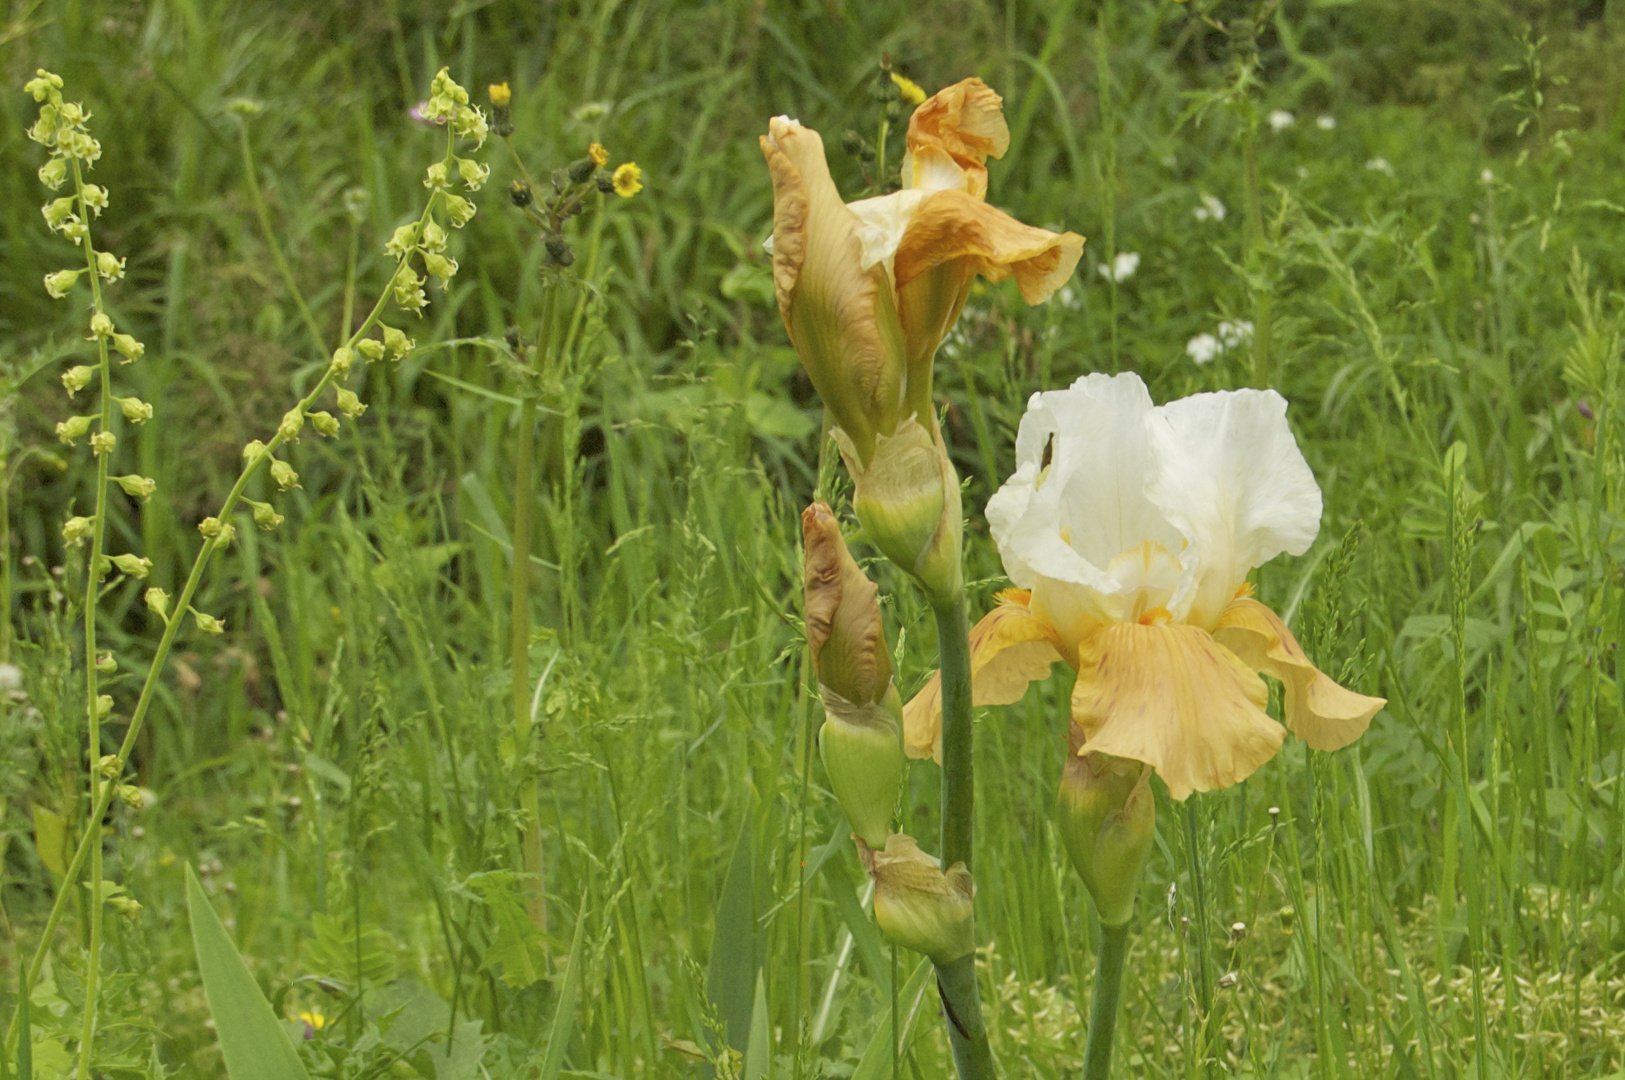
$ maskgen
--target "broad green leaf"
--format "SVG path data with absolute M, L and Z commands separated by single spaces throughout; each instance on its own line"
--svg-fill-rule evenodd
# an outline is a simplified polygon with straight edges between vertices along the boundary
M 747 809 L 733 852 L 716 909 L 715 929 L 707 972 L 707 994 L 724 1022 L 728 1043 L 735 1049 L 743 1050 L 748 1036 L 756 969 L 752 827 L 754 809 Z
M 758 971 L 756 983 L 748 1043 L 744 1056 L 742 1080 L 769 1080 L 771 1065 L 771 1045 L 769 1027 L 769 1015 L 763 974 Z
M 66 826 L 62 816 L 43 806 L 36 804 L 33 809 L 34 841 L 40 860 L 52 874 L 61 877 L 65 875 L 69 859 Z
M 880 1080 L 888 1074 L 892 1064 L 892 1011 L 887 1007 L 884 1011 L 879 1027 L 871 1038 L 850 1080 Z M 905 984 L 898 998 L 898 1010 L 902 1023 L 901 1044 L 906 1046 L 912 1036 L 926 991 L 928 978 L 934 970 L 928 960 L 922 960 Z
M 498 971 L 503 982 L 516 989 L 524 989 L 545 977 L 545 954 L 541 933 L 521 902 L 519 890 L 523 879 L 512 871 L 487 871 L 472 876 L 464 883 L 481 897 L 491 915 L 497 931 L 482 957 L 481 970 Z
M 563 979 L 559 987 L 558 1000 L 549 1035 L 547 1050 L 537 1080 L 556 1080 L 563 1066 L 564 1056 L 573 1031 L 577 1006 L 577 987 L 579 982 L 585 920 L 585 903 L 583 899 L 577 918 L 569 957 Z
M 187 903 L 195 951 L 206 997 L 230 1080 L 308 1080 L 308 1075 L 281 1023 L 241 958 L 189 865 L 187 869 Z

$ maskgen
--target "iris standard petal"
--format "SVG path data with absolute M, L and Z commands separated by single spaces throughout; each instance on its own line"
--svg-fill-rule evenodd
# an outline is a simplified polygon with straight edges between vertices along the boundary
M 1077 753 L 1098 752 L 1148 763 L 1164 780 L 1173 799 L 1182 801 L 1193 792 L 1215 790 L 1240 782 L 1277 753 L 1286 731 L 1263 711 L 1269 697 L 1264 683 L 1250 668 L 1201 629 L 1190 625 L 1121 623 L 1103 627 L 1084 641 L 1079 650 L 1079 672 L 1072 698 L 1073 719 L 1089 737 Z
M 1054 662 L 1065 659 L 1053 629 L 1034 617 L 1026 605 L 1029 596 L 1020 590 L 1007 590 L 999 595 L 997 605 L 972 628 L 970 635 L 973 704 L 978 706 L 1010 704 L 1020 700 L 1030 683 L 1047 677 Z M 904 708 L 904 748 L 910 757 L 941 759 L 941 696 L 940 673 L 935 674 Z
M 1153 466 L 1145 491 L 1194 547 L 1199 571 L 1190 595 L 1176 597 L 1170 608 L 1177 619 L 1210 629 L 1251 570 L 1284 552 L 1295 555 L 1304 553 L 1317 535 L 1322 508 L 1321 493 L 1286 421 L 1286 400 L 1273 390 L 1243 390 L 1193 395 L 1158 408 L 1149 422 Z
M 1316 668 L 1284 622 L 1274 611 L 1253 598 L 1237 598 L 1222 611 L 1212 636 L 1250 667 L 1278 679 L 1284 686 L 1284 714 L 1287 727 L 1313 749 L 1332 752 L 1351 744 L 1366 731 L 1373 716 L 1387 703 L 1385 698 L 1365 696 L 1346 689 Z
M 904 184 L 912 187 L 911 180 L 920 180 L 920 174 L 936 167 L 927 163 L 933 150 L 944 153 L 967 173 L 966 190 L 976 197 L 985 196 L 987 187 L 985 162 L 988 157 L 1001 158 L 1008 148 L 1010 136 L 1002 111 L 1002 98 L 978 78 L 972 77 L 945 88 L 919 105 L 911 116 L 905 139 Z

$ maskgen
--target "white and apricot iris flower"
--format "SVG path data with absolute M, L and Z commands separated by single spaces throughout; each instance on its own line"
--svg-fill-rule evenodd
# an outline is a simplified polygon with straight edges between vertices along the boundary
M 930 366 L 937 348 L 958 317 L 976 275 L 997 282 L 1013 277 L 1030 305 L 1044 301 L 1071 276 L 1084 248 L 1082 236 L 1027 226 L 987 203 L 987 157 L 1001 158 L 1010 143 L 999 94 L 972 77 L 938 92 L 918 105 L 908 124 L 901 191 L 845 204 L 832 180 L 819 133 L 786 116 L 775 117 L 760 144 L 774 184 L 773 265 L 777 298 L 783 320 L 815 386 L 862 461 L 867 462 L 877 435 L 888 435 L 914 415 L 924 424 L 932 414 Z
M 1017 433 L 1017 470 L 989 502 L 986 515 L 1007 573 L 1015 585 L 971 632 L 974 703 L 1012 704 L 1059 659 L 1078 673 L 1071 701 L 1073 723 L 1082 731 L 1078 756 L 1098 753 L 1150 764 L 1175 800 L 1238 783 L 1277 753 L 1286 732 L 1268 713 L 1264 673 L 1283 683 L 1285 726 L 1315 750 L 1337 750 L 1357 739 L 1386 700 L 1349 691 L 1315 668 L 1281 618 L 1250 595 L 1247 573 L 1280 554 L 1303 554 L 1317 535 L 1322 507 L 1320 490 L 1285 420 L 1286 401 L 1274 391 L 1246 390 L 1200 394 L 1155 407 L 1139 376 L 1093 374 L 1064 390 L 1034 394 Z M 940 756 L 940 685 L 935 677 L 905 708 L 905 745 L 911 757 Z

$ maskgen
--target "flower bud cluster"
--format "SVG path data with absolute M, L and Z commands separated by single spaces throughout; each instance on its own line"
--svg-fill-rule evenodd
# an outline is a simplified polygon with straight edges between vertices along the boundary
M 126 260 L 93 246 L 89 224 L 108 207 L 110 199 L 106 187 L 85 182 L 83 172 L 99 158 L 102 148 L 88 132 L 89 113 L 79 104 L 62 99 L 63 79 L 42 69 L 24 87 L 40 106 L 38 120 L 29 130 L 29 138 L 50 150 L 50 158 L 39 171 L 39 180 L 54 192 L 71 178 L 73 193 L 52 198 L 40 208 L 47 227 L 78 246 L 84 254 L 83 266 L 45 274 L 45 289 L 52 298 L 66 298 L 86 274 L 92 283 L 92 307 L 85 340 L 95 343 L 99 363 L 73 365 L 60 376 L 63 387 L 71 399 L 101 379 L 100 409 L 94 413 L 70 416 L 55 425 L 58 439 L 71 446 L 84 436 L 96 458 L 113 454 L 119 437 L 110 428 L 115 404 L 126 423 L 139 425 L 153 418 L 152 406 L 136 397 L 115 395 L 107 384 L 111 355 L 128 364 L 144 355 L 144 345 L 132 335 L 121 331 L 104 308 L 98 280 L 115 281 L 124 277 Z M 95 573 L 101 575 L 115 570 L 137 581 L 146 577 L 152 563 L 130 553 L 110 556 L 101 553 L 96 518 L 76 516 L 65 522 L 62 532 L 65 542 L 76 547 L 89 538 L 96 554 Z M 157 490 L 154 480 L 135 474 L 108 476 L 104 466 L 102 474 L 131 497 L 145 501 Z
M 489 131 L 486 117 L 480 109 L 470 105 L 468 92 L 450 77 L 448 68 L 442 67 L 431 84 L 429 99 L 420 107 L 424 120 L 437 124 L 450 123 L 456 135 L 474 140 L 477 146 L 483 143 Z

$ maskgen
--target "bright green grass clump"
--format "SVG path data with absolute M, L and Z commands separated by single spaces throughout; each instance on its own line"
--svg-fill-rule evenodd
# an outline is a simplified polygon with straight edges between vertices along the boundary
M 991 176 L 998 206 L 1090 237 L 1078 275 L 1048 306 L 1028 310 L 1009 285 L 977 290 L 938 360 L 937 386 L 964 491 L 973 617 L 1004 584 L 981 509 L 1012 467 L 1014 430 L 1029 395 L 1094 371 L 1138 370 L 1159 400 L 1266 379 L 1282 392 L 1327 506 L 1316 547 L 1257 574 L 1258 591 L 1345 686 L 1390 699 L 1363 740 L 1331 757 L 1289 748 L 1239 788 L 1167 802 L 1131 932 L 1118 1076 L 1605 1078 L 1625 1068 L 1625 691 L 1617 648 L 1625 630 L 1625 173 L 1625 20 L 1616 1 L 1541 14 L 1464 0 L 1280 6 L 1244 35 L 1253 4 L 711 3 L 284 5 L 86 2 L 16 8 L 0 30 L 0 393 L 7 619 L 0 637 L 0 1024 L 6 1023 L 87 809 L 81 548 L 64 548 L 60 526 L 95 502 L 95 465 L 56 441 L 62 373 L 85 357 L 86 308 L 48 299 L 39 281 L 68 250 L 42 223 L 28 79 L 39 66 L 61 73 L 104 145 L 92 177 L 117 197 L 94 227 L 128 261 L 106 310 L 147 347 L 117 378 L 157 419 L 120 430 L 120 454 L 159 494 L 109 497 L 108 548 L 150 559 L 147 581 L 102 596 L 97 641 L 120 656 L 104 753 L 116 748 L 162 631 L 141 590 L 176 592 L 252 441 L 313 387 L 391 280 L 385 241 L 419 209 L 446 135 L 408 115 L 442 66 L 483 105 L 488 82 L 512 86 L 513 145 L 540 173 L 587 157 L 594 142 L 642 167 L 642 192 L 565 227 L 585 266 L 595 226 L 600 252 L 569 326 L 575 361 L 535 390 L 510 361 L 541 316 L 548 245 L 509 200 L 513 163 L 490 149 L 478 216 L 446 243 L 462 270 L 408 326 L 416 351 L 351 376 L 367 412 L 285 450 L 300 485 L 282 494 L 262 475 L 245 492 L 286 519 L 262 534 L 245 512 L 193 603 L 226 631 L 181 636 L 128 763 L 141 805 L 110 810 L 101 871 L 141 908 L 105 916 L 96 1069 L 105 1076 L 223 1076 L 186 915 L 189 864 L 314 1076 L 887 1076 L 895 1008 L 903 1077 L 953 1075 L 933 995 L 912 954 L 893 956 L 864 912 L 860 869 L 811 740 L 822 715 L 803 653 L 799 513 L 819 485 L 820 415 L 779 323 L 766 253 L 772 194 L 755 138 L 781 112 L 823 129 L 848 198 L 878 178 L 838 135 L 877 130 L 872 78 L 882 55 L 928 91 L 974 73 L 1003 93 L 1013 145 Z M 1098 927 L 1050 825 L 1070 683 L 1059 675 L 1021 704 L 978 712 L 977 900 L 981 995 L 1001 1076 L 1076 1076 Z M 69 1075 L 79 1055 L 91 890 L 77 886 L 29 1009 L 34 1074 Z M 509 676 L 515 414 L 529 392 L 537 397 L 529 743 L 516 739 Z M 929 673 L 931 612 L 876 558 L 905 696 Z M 934 831 L 935 772 L 914 763 L 902 823 Z M 521 845 L 534 821 L 541 837 L 546 925 L 538 925 Z M 1258 83 L 1234 86 L 1238 49 L 1258 49 Z

